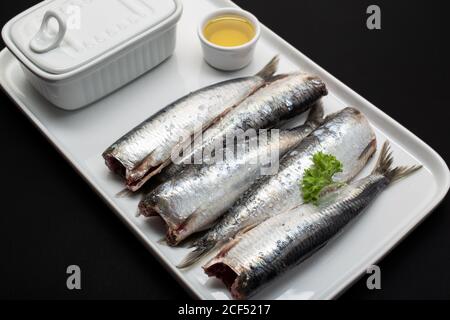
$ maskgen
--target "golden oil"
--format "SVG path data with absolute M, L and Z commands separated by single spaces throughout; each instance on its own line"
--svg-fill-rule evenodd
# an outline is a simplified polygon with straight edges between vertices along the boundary
M 256 33 L 254 25 L 250 21 L 243 17 L 236 15 L 222 15 L 209 20 L 203 30 L 205 38 L 210 42 L 219 46 L 230 47 L 241 46 L 251 41 L 255 37 Z

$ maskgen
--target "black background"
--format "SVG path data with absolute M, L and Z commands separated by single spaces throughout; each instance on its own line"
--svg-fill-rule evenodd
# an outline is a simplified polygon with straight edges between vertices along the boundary
M 0 297 L 8 299 L 72 299 L 85 298 L 182 299 L 190 297 L 146 250 L 13 104 L 4 93 L 0 93 L 0 166 L 1 170 L 0 243 Z M 237 0 L 238 4 L 254 13 L 265 24 L 309 57 L 416 134 L 437 151 L 449 164 L 449 86 L 448 13 L 444 6 L 445 1 L 357 1 L 341 0 L 261 1 Z M 450 231 L 449 201 L 448 196 L 434 213 L 380 263 L 382 274 L 382 290 L 367 291 L 364 278 L 342 295 L 341 299 L 450 299 Z M 34 0 L 16 0 L 0 2 L 0 26 L 20 12 L 38 2 Z M 82 291 L 66 290 L 66 267 L 72 263 L 82 267 Z M 378 4 L 382 10 L 382 30 L 370 31 L 366 28 L 366 8 L 371 4 Z

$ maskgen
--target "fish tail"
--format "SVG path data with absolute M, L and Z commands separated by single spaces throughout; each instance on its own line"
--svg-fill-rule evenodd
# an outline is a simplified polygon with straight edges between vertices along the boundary
M 300 130 L 300 132 L 304 133 L 305 131 L 305 127 L 309 128 L 308 134 L 323 124 L 325 120 L 324 114 L 324 110 L 323 106 L 321 102 L 316 103 L 311 106 L 308 116 L 304 124 L 298 126 L 291 129 L 289 129 L 293 132 Z
M 317 126 L 323 123 L 324 119 L 324 110 L 322 102 L 318 101 L 320 102 L 315 103 L 311 108 L 309 114 L 305 123 L 306 124 L 314 126 Z
M 169 245 L 167 241 L 166 237 L 164 237 L 157 241 L 158 244 L 167 246 Z
M 115 195 L 116 198 L 123 198 L 131 196 L 133 193 L 128 189 L 126 188 L 122 190 Z
M 197 242 L 196 248 L 192 251 L 183 259 L 181 263 L 177 265 L 177 268 L 182 269 L 189 267 L 198 261 L 204 256 L 212 250 L 216 246 L 216 242 L 214 241 L 209 240 L 205 239 L 207 240 Z
M 191 238 L 186 239 L 186 241 L 184 241 L 184 246 L 185 244 L 186 248 L 190 249 L 196 247 L 196 240 L 194 235 L 194 238 L 190 237 Z
M 389 142 L 387 140 L 383 145 L 379 158 L 373 171 L 373 174 L 380 174 L 386 177 L 390 182 L 394 182 L 406 177 L 417 171 L 423 167 L 421 165 L 393 167 L 393 158 L 392 153 Z
M 256 76 L 260 77 L 265 80 L 267 81 L 270 80 L 277 71 L 279 63 L 279 57 L 277 54 L 261 71 L 256 74 Z

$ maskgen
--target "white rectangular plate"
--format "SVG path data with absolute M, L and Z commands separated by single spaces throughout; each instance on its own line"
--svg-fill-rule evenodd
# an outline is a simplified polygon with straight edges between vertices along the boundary
M 255 59 L 249 67 L 234 73 L 224 73 L 214 70 L 204 62 L 196 34 L 196 28 L 200 17 L 216 8 L 235 5 L 226 0 L 184 0 L 184 13 L 178 28 L 178 41 L 175 55 L 157 68 L 126 87 L 85 109 L 74 112 L 66 112 L 53 107 L 36 92 L 25 79 L 17 61 L 6 49 L 0 53 L 0 83 L 13 100 L 86 180 L 142 242 L 181 283 L 195 296 L 202 299 L 229 299 L 230 295 L 220 282 L 214 279 L 208 279 L 199 265 L 188 271 L 180 271 L 175 266 L 188 251 L 183 248 L 171 248 L 157 243 L 164 235 L 162 224 L 156 219 L 145 220 L 135 217 L 139 197 L 119 198 L 115 196 L 123 187 L 119 180 L 109 173 L 103 162 L 101 154 L 109 145 L 143 120 L 177 98 L 206 85 L 226 79 L 255 73 L 276 54 L 280 54 L 281 60 L 280 72 L 301 70 L 317 74 L 327 83 L 330 93 L 324 100 L 326 111 L 333 112 L 349 105 L 356 107 L 366 115 L 376 130 L 379 145 L 386 139 L 391 140 L 396 162 L 403 164 L 422 163 L 425 169 L 411 177 L 394 185 L 377 199 L 369 209 L 339 237 L 304 263 L 268 286 L 255 297 L 259 299 L 329 299 L 335 297 L 360 276 L 366 268 L 380 259 L 429 214 L 439 203 L 447 193 L 450 183 L 448 167 L 436 152 L 402 126 L 340 82 L 264 26 Z M 362 174 L 367 174 L 373 166 L 373 160 Z

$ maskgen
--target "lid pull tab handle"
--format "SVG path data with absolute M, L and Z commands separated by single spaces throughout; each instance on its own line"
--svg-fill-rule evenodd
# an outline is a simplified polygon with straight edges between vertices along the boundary
M 45 13 L 40 29 L 30 42 L 30 49 L 36 53 L 45 53 L 54 49 L 58 47 L 62 41 L 64 37 L 67 30 L 66 23 L 62 17 L 55 12 L 50 10 Z M 52 17 L 57 21 L 59 28 L 58 33 L 55 35 L 50 31 L 49 26 L 49 22 Z

